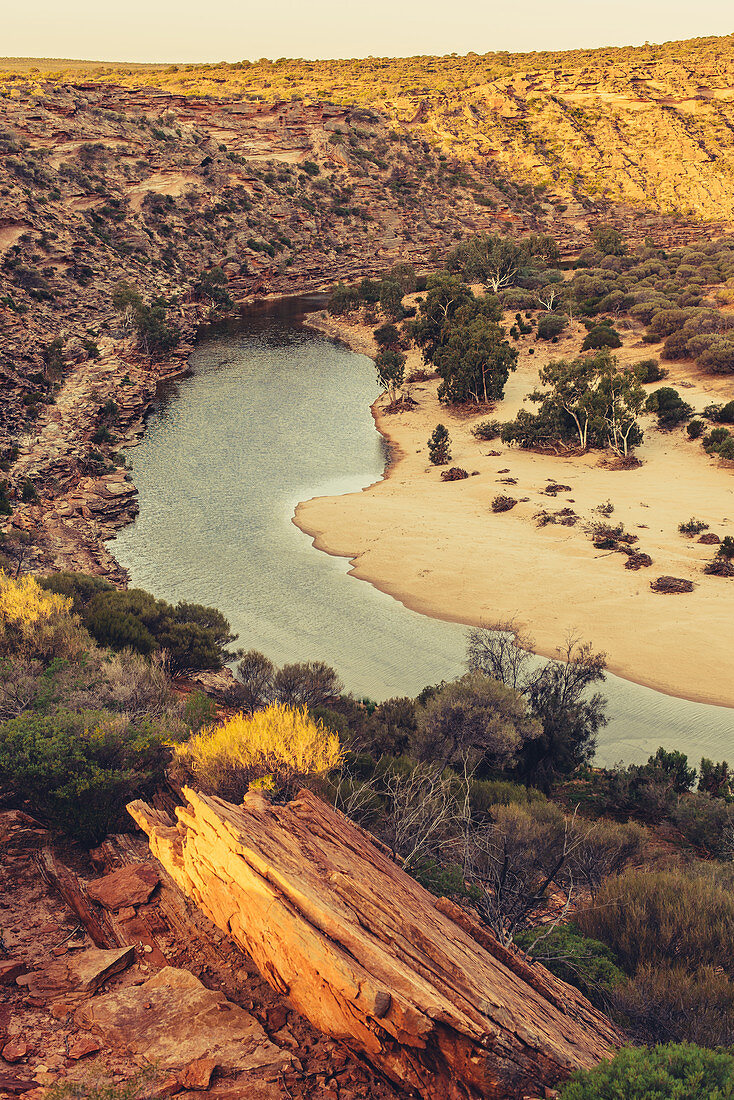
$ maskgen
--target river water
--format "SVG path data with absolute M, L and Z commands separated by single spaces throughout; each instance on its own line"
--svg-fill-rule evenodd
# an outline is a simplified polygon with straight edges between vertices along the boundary
M 365 582 L 348 576 L 348 561 L 318 552 L 291 521 L 296 504 L 311 497 L 359 490 L 381 477 L 387 457 L 384 441 L 376 431 L 369 407 L 378 393 L 372 361 L 300 326 L 302 312 L 319 304 L 305 297 L 253 307 L 236 331 L 214 330 L 202 338 L 191 357 L 189 374 L 164 388 L 141 443 L 128 453 L 140 499 L 140 516 L 108 546 L 130 575 L 132 583 L 172 602 L 184 599 L 218 607 L 227 616 L 242 648 L 261 650 L 277 663 L 318 658 L 337 668 L 350 692 L 379 700 L 396 695 L 415 695 L 425 686 L 463 673 L 466 628 L 417 614 Z M 610 722 L 599 738 L 598 763 L 642 762 L 660 745 L 685 750 L 693 760 L 731 758 L 734 747 L 734 711 L 672 698 L 609 675 L 605 684 Z

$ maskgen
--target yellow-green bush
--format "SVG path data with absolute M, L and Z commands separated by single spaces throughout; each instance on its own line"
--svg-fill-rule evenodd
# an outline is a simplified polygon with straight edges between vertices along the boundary
M 70 658 L 90 643 L 71 613 L 71 600 L 58 594 L 44 591 L 32 576 L 25 576 L 15 580 L 0 570 L 0 657 L 11 655 L 29 656 L 43 660 L 50 657 Z
M 337 734 L 312 718 L 305 708 L 290 708 L 278 703 L 249 715 L 240 712 L 219 726 L 204 728 L 176 750 L 176 760 L 180 777 L 185 777 L 205 791 L 233 800 L 240 800 L 253 782 L 263 787 L 289 793 L 299 784 L 324 775 L 341 763 L 342 751 Z

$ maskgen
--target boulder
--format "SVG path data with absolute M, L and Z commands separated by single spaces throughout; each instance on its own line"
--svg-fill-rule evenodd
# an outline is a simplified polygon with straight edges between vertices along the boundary
M 27 972 L 28 968 L 22 961 L 15 959 L 0 960 L 0 985 L 8 985 L 13 983 L 17 977 Z
M 162 1069 L 181 1069 L 200 1059 L 213 1059 L 216 1064 L 231 1071 L 264 1070 L 275 1076 L 290 1065 L 290 1056 L 271 1043 L 260 1024 L 249 1013 L 230 1002 L 222 993 L 207 989 L 190 971 L 167 967 L 141 985 L 120 989 L 88 1001 L 77 1010 L 75 1018 L 79 1026 L 94 1029 L 113 1047 L 122 1047 L 155 1063 Z
M 69 1041 L 68 1048 L 68 1056 L 73 1060 L 77 1061 L 92 1054 L 99 1052 L 102 1048 L 102 1044 L 96 1039 L 88 1035 L 77 1035 Z
M 179 1082 L 184 1089 L 190 1089 L 196 1091 L 204 1091 L 208 1089 L 217 1063 L 213 1058 L 201 1058 L 195 1060 L 185 1067 L 179 1077 Z
M 108 910 L 115 911 L 147 902 L 160 880 L 159 872 L 150 864 L 125 866 L 88 884 L 87 889 L 88 896 Z
M 1 1052 L 3 1060 L 10 1064 L 16 1063 L 25 1058 L 28 1052 L 28 1046 L 26 1042 L 22 1040 L 11 1040 L 4 1045 Z
M 177 809 L 179 824 L 138 800 L 127 809 L 148 834 L 151 848 L 184 892 L 220 927 L 248 952 L 267 981 L 318 1028 L 355 1049 L 396 1082 L 430 1100 L 507 1100 L 541 1093 L 575 1071 L 611 1057 L 622 1040 L 613 1024 L 573 988 L 504 946 L 447 900 L 438 901 L 402 870 L 367 833 L 308 791 L 286 805 L 275 805 L 253 791 L 239 807 L 187 790 L 188 806 Z

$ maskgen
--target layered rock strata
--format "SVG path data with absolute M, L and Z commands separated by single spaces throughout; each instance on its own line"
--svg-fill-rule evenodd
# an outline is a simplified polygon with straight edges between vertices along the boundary
M 306 790 L 287 805 L 273 805 L 257 793 L 248 794 L 241 807 L 186 790 L 188 806 L 178 809 L 178 826 L 165 814 L 138 800 L 128 810 L 149 836 L 150 848 L 186 894 L 251 956 L 263 976 L 317 1027 L 363 1054 L 390 1078 L 429 1100 L 508 1099 L 541 1093 L 576 1070 L 613 1056 L 620 1039 L 613 1025 L 576 990 L 497 943 L 469 919 L 455 920 L 452 905 L 437 900 L 397 866 L 368 834 Z

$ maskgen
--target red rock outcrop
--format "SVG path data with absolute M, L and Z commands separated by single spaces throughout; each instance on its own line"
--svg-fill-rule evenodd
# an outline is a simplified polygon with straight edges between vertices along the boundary
M 317 1027 L 361 1052 L 390 1078 L 432 1100 L 508 1100 L 542 1092 L 578 1069 L 612 1057 L 620 1039 L 613 1025 L 576 990 L 505 948 L 444 900 L 440 902 L 400 869 L 365 832 L 308 791 L 286 805 L 275 805 L 253 792 L 240 807 L 187 790 L 188 807 L 178 809 L 179 823 L 138 800 L 128 810 L 148 835 L 151 849 L 186 894 L 252 956 L 262 975 Z

